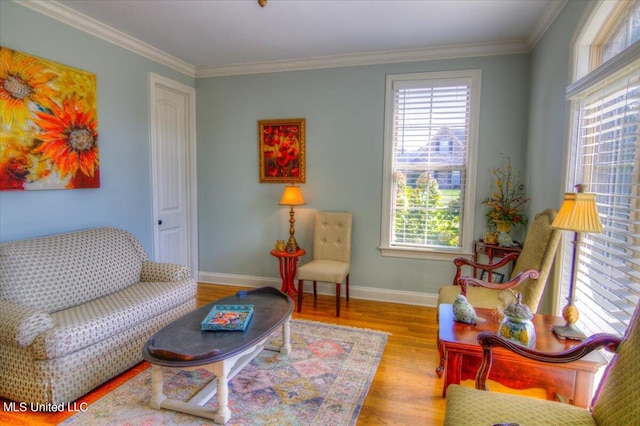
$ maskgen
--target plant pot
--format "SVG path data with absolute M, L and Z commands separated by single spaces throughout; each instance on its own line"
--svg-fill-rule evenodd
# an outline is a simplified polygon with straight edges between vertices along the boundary
M 511 223 L 506 221 L 497 220 L 493 222 L 496 224 L 496 228 L 498 232 L 502 232 L 509 233 L 510 231 Z

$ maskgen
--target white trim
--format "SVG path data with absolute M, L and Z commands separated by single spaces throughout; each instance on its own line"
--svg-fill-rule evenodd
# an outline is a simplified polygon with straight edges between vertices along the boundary
M 548 3 L 543 15 L 534 28 L 528 39 L 528 44 L 531 50 L 536 47 L 537 44 L 561 12 L 568 2 L 568 0 L 556 0 Z
M 156 161 L 154 137 L 155 121 L 154 107 L 155 103 L 155 88 L 160 86 L 183 93 L 187 96 L 188 142 L 186 163 L 187 177 L 187 205 L 188 247 L 189 251 L 188 256 L 190 268 L 195 279 L 198 268 L 198 228 L 197 205 L 197 164 L 196 151 L 197 147 L 196 126 L 196 93 L 194 88 L 150 72 L 149 77 L 149 112 L 150 126 L 151 174 L 152 184 L 155 188 L 158 183 L 155 180 Z M 156 227 L 158 207 L 158 201 L 155 196 L 155 189 L 152 193 L 153 216 L 154 258 L 158 255 L 158 242 L 156 236 Z
M 394 63 L 413 62 L 470 57 L 491 56 L 507 54 L 517 54 L 531 52 L 526 42 L 520 40 L 499 43 L 455 45 L 436 47 L 405 50 L 384 51 L 306 59 L 248 64 L 228 65 L 196 68 L 196 78 L 291 71 L 354 66 Z
M 579 27 L 580 28 L 573 42 L 574 46 L 573 57 L 573 68 L 571 81 L 575 82 L 590 73 L 590 62 L 591 48 L 596 38 L 602 27 L 617 4 L 618 0 L 599 0 L 590 4 L 586 9 Z
M 386 76 L 384 132 L 382 205 L 381 218 L 381 240 L 379 249 L 382 256 L 414 258 L 440 260 L 451 260 L 458 257 L 467 255 L 473 244 L 475 211 L 475 188 L 476 176 L 477 148 L 479 137 L 479 124 L 482 70 L 478 69 L 400 74 L 391 74 Z M 391 189 L 393 184 L 391 173 L 393 157 L 393 128 L 395 84 L 414 80 L 422 80 L 434 83 L 439 80 L 445 81 L 468 81 L 471 97 L 467 147 L 466 174 L 464 200 L 465 204 L 464 215 L 461 219 L 461 226 L 463 230 L 460 248 L 455 249 L 439 248 L 412 248 L 404 246 L 400 247 L 391 245 L 390 231 L 392 210 Z
M 439 250 L 434 250 L 416 249 L 401 247 L 379 247 L 382 256 L 389 257 L 409 258 L 416 259 L 452 261 L 457 258 L 462 257 L 472 258 L 473 254 L 471 253 L 458 250 L 454 251 L 448 252 L 444 248 Z
M 438 295 L 436 294 L 390 290 L 350 285 L 350 298 L 420 306 L 433 307 L 437 306 Z M 256 288 L 267 286 L 277 288 L 281 288 L 281 279 L 227 274 L 222 274 L 200 271 L 198 279 L 199 283 L 211 284 L 241 286 Z M 318 282 L 317 286 L 318 294 L 335 295 L 335 284 L 331 283 L 322 283 Z
M 567 99 L 574 97 L 597 83 L 602 84 L 608 79 L 613 78 L 617 75 L 626 72 L 626 67 L 634 65 L 640 57 L 640 43 L 635 43 L 596 69 L 572 84 L 567 89 Z
M 534 47 L 525 40 L 515 40 L 496 43 L 455 45 L 403 50 L 396 50 L 284 61 L 204 67 L 196 67 L 135 38 L 52 0 L 11 0 L 16 3 L 52 18 L 171 68 L 193 78 L 202 78 L 224 76 L 305 70 L 378 64 L 427 61 L 432 60 L 528 53 Z M 547 12 L 536 31 L 546 31 L 564 5 L 561 1 L 559 5 L 549 6 L 555 9 Z M 542 34 L 534 36 L 537 41 Z
M 145 43 L 90 17 L 67 7 L 55 1 L 39 0 L 12 0 L 17 4 L 31 9 L 90 34 L 142 56 L 167 66 L 190 77 L 195 77 L 195 67 L 150 45 Z

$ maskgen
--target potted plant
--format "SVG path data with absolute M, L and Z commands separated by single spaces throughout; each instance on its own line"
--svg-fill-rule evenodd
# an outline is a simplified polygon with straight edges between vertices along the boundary
M 525 188 L 523 183 L 514 175 L 511 164 L 511 160 L 507 156 L 505 165 L 501 168 L 496 168 L 491 171 L 495 177 L 494 187 L 489 196 L 481 202 L 488 207 L 486 215 L 488 228 L 491 230 L 495 230 L 499 233 L 498 244 L 504 246 L 511 246 L 513 243 L 509 235 L 512 226 L 526 226 L 527 221 L 527 217 L 522 211 L 526 204 L 531 199 L 525 196 Z

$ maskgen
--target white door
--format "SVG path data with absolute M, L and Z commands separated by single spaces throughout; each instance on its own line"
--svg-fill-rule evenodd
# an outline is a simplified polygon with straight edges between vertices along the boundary
M 198 266 L 197 259 L 196 167 L 195 151 L 195 89 L 154 74 L 150 74 L 150 100 L 154 227 L 154 261 L 182 264 L 191 267 L 193 277 L 197 279 Z

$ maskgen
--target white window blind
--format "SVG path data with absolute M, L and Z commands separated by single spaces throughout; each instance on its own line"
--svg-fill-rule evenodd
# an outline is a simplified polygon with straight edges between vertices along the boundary
M 386 142 L 388 166 L 385 170 L 388 183 L 385 187 L 385 198 L 388 202 L 389 214 L 388 220 L 383 225 L 383 240 L 386 234 L 389 247 L 459 251 L 469 237 L 465 234 L 469 210 L 465 201 L 469 192 L 470 149 L 475 143 L 473 111 L 475 107 L 474 87 L 480 83 L 468 73 L 465 77 L 445 78 L 440 74 L 419 79 L 400 79 L 392 81 L 388 98 L 392 104 L 388 110 L 387 125 L 389 129 Z
M 588 192 L 595 192 L 599 215 L 604 227 L 604 234 L 583 234 L 579 257 L 576 292 L 576 304 L 580 312 L 579 326 L 587 334 L 602 332 L 623 334 L 640 296 L 640 146 L 639 141 L 640 103 L 640 59 L 630 65 L 606 78 L 594 83 L 570 98 L 572 107 L 572 145 L 568 180 L 568 184 L 585 183 Z M 571 238 L 565 238 L 563 266 L 563 292 L 566 296 L 571 264 Z

